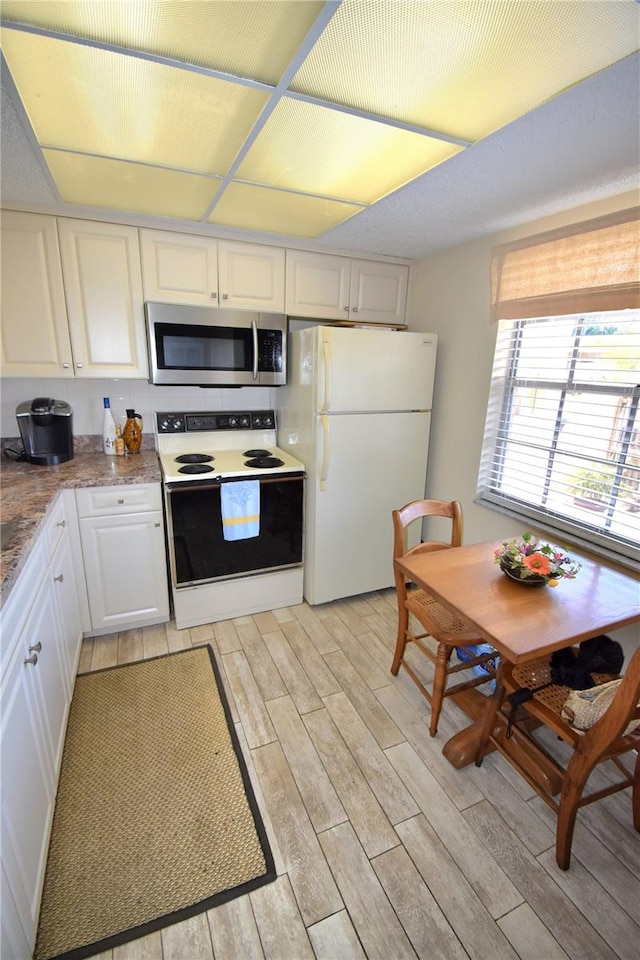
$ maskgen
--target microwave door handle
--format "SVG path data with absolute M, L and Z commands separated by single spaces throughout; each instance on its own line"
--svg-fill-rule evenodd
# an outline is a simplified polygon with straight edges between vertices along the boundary
M 256 320 L 252 319 L 251 323 L 253 342 L 253 379 L 256 380 L 258 376 L 258 333 Z

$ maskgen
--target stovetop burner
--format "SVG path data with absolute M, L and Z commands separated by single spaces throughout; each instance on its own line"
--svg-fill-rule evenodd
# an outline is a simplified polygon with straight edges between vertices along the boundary
M 256 457 L 245 462 L 245 466 L 253 468 L 266 469 L 279 467 L 283 465 L 284 461 L 276 457 L 270 456 L 264 457 Z
M 251 449 L 244 451 L 243 455 L 250 458 L 254 458 L 267 457 L 271 456 L 271 451 L 264 449 Z
M 212 462 L 215 458 L 209 454 L 189 453 L 175 457 L 175 461 L 178 463 L 187 464 L 199 464 Z
M 209 473 L 214 471 L 214 467 L 206 463 L 198 462 L 187 462 L 186 464 L 178 469 L 178 473 L 185 474 L 196 474 Z

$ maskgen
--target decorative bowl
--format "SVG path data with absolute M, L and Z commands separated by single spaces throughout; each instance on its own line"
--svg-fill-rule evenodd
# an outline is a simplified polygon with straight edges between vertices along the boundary
M 500 568 L 509 579 L 521 584 L 531 586 L 543 586 L 547 584 L 548 578 L 536 575 L 530 575 L 526 577 L 519 576 L 517 572 L 513 571 L 506 563 L 500 563 Z

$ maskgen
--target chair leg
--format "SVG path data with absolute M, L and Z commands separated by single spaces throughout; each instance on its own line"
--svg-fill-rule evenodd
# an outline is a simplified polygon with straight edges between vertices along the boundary
M 632 790 L 632 799 L 633 821 L 635 830 L 640 832 L 640 747 L 637 752 L 634 774 L 634 780 Z
M 397 677 L 403 657 L 407 641 L 407 636 L 409 616 L 406 608 L 403 604 L 399 606 L 398 617 L 398 628 L 396 645 L 393 662 L 391 668 L 391 673 Z
M 436 736 L 439 717 L 443 702 L 447 678 L 447 668 L 452 652 L 452 647 L 446 644 L 439 643 L 436 654 L 434 678 L 432 690 L 432 694 L 430 724 L 430 736 Z

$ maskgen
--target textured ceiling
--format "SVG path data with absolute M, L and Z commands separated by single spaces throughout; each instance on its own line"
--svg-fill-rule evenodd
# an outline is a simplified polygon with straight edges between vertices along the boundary
M 637 53 L 640 6 L 632 0 L 502 0 L 498 3 L 469 0 L 322 3 L 196 2 L 101 0 L 100 4 L 3 1 L 2 17 L 35 24 L 35 34 L 3 28 L 3 68 L 0 190 L 4 206 L 30 205 L 60 213 L 105 215 L 111 212 L 224 235 L 240 235 L 321 249 L 371 253 L 412 259 L 468 239 L 638 186 L 640 58 Z M 105 22 L 69 18 L 69 11 L 106 9 L 161 11 L 160 24 L 131 35 L 129 23 L 105 33 Z M 223 10 L 219 42 L 210 43 L 191 26 L 177 43 L 176 13 L 190 12 L 196 26 Z M 162 84 L 152 112 L 147 101 L 130 109 L 125 100 L 158 75 Z M 106 67 L 115 56 L 126 69 L 117 76 L 119 109 L 109 101 Z M 538 30 L 542 8 L 563 36 L 560 46 Z M 93 69 L 100 110 L 90 113 L 84 80 Z M 198 71 L 168 70 L 167 55 L 198 65 Z M 228 43 L 252 9 L 253 35 L 240 31 L 236 47 Z M 150 113 L 168 132 L 158 150 Z M 222 82 L 220 71 L 247 79 L 250 87 Z M 61 39 L 57 30 L 91 38 L 88 45 Z M 57 59 L 67 64 L 67 77 L 53 84 Z M 145 51 L 143 58 L 122 55 L 122 47 Z M 204 122 L 208 116 L 216 117 L 216 135 Z M 234 96 L 218 97 L 217 84 Z

